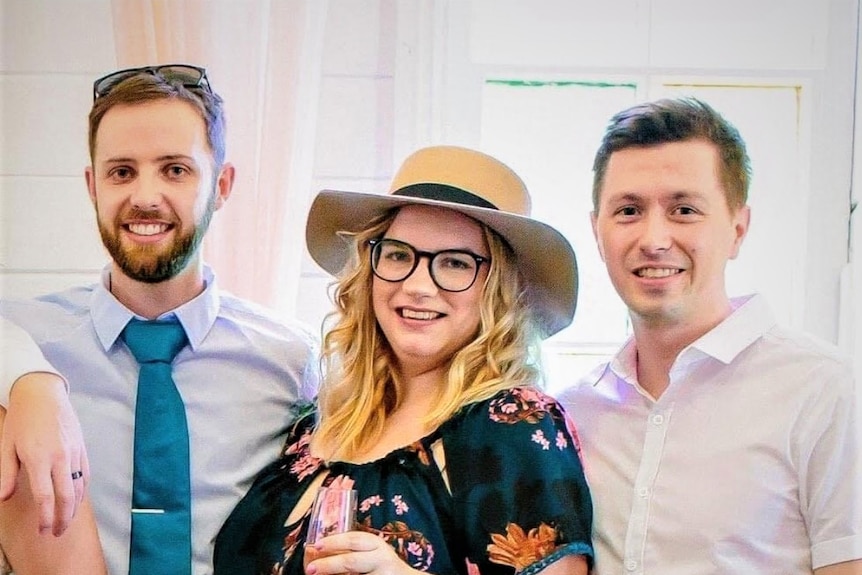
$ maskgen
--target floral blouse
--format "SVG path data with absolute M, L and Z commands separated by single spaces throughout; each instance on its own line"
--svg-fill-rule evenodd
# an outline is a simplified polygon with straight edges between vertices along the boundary
M 575 429 L 561 405 L 535 388 L 514 388 L 465 407 L 429 435 L 378 460 L 361 464 L 334 462 L 327 466 L 308 452 L 316 411 L 312 405 L 303 406 L 287 437 L 280 459 L 264 469 L 223 526 L 215 543 L 215 575 L 301 575 L 304 542 L 309 513 L 289 525 L 285 521 L 317 474 L 328 471 L 324 484 L 351 479 L 358 494 L 358 527 L 386 539 L 405 562 L 415 569 L 441 575 L 534 574 L 564 555 L 584 555 L 592 563 L 592 504 L 580 460 L 580 449 Z M 442 439 L 448 488 L 436 462 L 431 445 Z

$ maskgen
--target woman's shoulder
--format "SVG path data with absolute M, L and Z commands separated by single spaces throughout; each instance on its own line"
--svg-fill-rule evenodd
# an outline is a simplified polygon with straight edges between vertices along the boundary
M 556 415 L 563 411 L 560 402 L 537 387 L 521 386 L 501 390 L 490 397 L 466 406 L 459 414 L 466 418 L 474 418 L 487 419 L 493 422 L 503 423 L 527 419 L 531 421 L 543 417 L 547 414 Z
M 470 404 L 461 409 L 444 427 L 450 430 L 468 428 L 474 431 L 485 429 L 490 433 L 502 432 L 502 427 L 520 427 L 527 425 L 563 423 L 566 418 L 564 409 L 557 400 L 540 389 L 533 387 L 523 386 L 501 390 L 490 397 Z

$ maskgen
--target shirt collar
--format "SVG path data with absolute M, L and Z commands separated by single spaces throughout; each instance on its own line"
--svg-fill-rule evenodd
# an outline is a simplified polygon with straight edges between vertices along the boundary
M 764 297 L 758 294 L 746 296 L 731 299 L 732 313 L 718 325 L 693 343 L 680 354 L 685 354 L 688 349 L 694 348 L 726 364 L 730 363 L 744 350 L 761 337 L 777 323 Z
M 190 346 L 194 351 L 203 341 L 215 322 L 220 306 L 219 290 L 213 272 L 209 266 L 204 265 L 203 271 L 205 287 L 204 291 L 193 299 L 162 315 L 158 319 L 177 318 L 189 339 Z M 134 317 L 142 319 L 117 300 L 109 291 L 111 266 L 109 263 L 102 271 L 101 280 L 92 293 L 90 304 L 91 314 L 97 336 L 106 352 L 112 347 L 128 322 Z
M 714 328 L 682 350 L 677 358 L 677 364 L 681 362 L 689 364 L 705 356 L 710 356 L 725 364 L 731 363 L 737 356 L 776 324 L 774 317 L 764 297 L 760 293 L 731 299 L 732 313 Z M 630 337 L 611 359 L 596 382 L 600 380 L 605 370 L 610 369 L 616 376 L 633 385 L 637 384 L 637 349 L 634 337 Z

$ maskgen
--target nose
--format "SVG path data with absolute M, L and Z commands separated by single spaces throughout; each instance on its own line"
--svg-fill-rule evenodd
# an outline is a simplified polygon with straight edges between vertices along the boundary
M 163 200 L 158 178 L 144 174 L 140 174 L 135 180 L 133 184 L 129 201 L 133 207 L 144 210 L 157 208 Z
M 419 262 L 413 272 L 406 278 L 402 281 L 402 288 L 407 294 L 418 296 L 427 296 L 434 295 L 439 289 L 430 274 L 430 261 L 428 256 L 420 256 Z
M 653 211 L 644 219 L 642 233 L 640 239 L 640 249 L 647 254 L 664 252 L 671 248 L 672 240 L 671 224 L 667 219 L 664 214 L 657 211 Z

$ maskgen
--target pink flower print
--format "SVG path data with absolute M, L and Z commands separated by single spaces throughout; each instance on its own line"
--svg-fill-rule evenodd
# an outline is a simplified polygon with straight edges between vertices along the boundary
M 568 414 L 569 413 L 564 412 L 563 414 L 566 427 L 571 437 L 573 438 L 574 446 L 579 455 L 581 451 L 580 440 L 576 427 L 573 420 Z
M 292 531 L 288 533 L 284 540 L 283 545 L 284 555 L 283 559 L 285 563 L 293 554 L 296 551 L 298 543 L 305 525 L 300 522 Z
M 290 467 L 290 472 L 297 477 L 297 481 L 300 481 L 306 477 L 315 473 L 316 473 L 320 466 L 321 460 L 315 458 L 308 454 L 306 454 L 296 459 Z
M 550 442 L 546 439 L 542 430 L 538 430 L 533 433 L 531 437 L 532 441 L 542 446 L 542 450 L 548 450 L 550 446 Z
M 562 431 L 558 431 L 556 438 L 556 447 L 561 451 L 565 449 L 568 445 L 568 441 L 565 435 Z
M 342 474 L 335 477 L 327 486 L 327 487 L 335 489 L 354 489 L 354 480 L 350 477 Z
M 517 393 L 524 402 L 535 405 L 543 411 L 547 411 L 554 402 L 549 396 L 535 388 L 529 387 L 517 388 Z
M 372 506 L 378 507 L 383 501 L 382 497 L 378 495 L 374 495 L 365 499 L 361 502 L 359 506 L 359 510 L 364 513 L 368 512 Z
M 406 552 L 408 556 L 406 559 L 409 564 L 416 569 L 425 570 L 431 566 L 433 562 L 434 553 L 433 546 L 427 540 L 419 541 L 414 540 L 408 542 L 406 548 Z
M 465 559 L 467 570 L 468 575 L 481 575 L 478 566 L 467 559 Z
M 395 511 L 397 515 L 402 515 L 409 511 L 409 507 L 402 499 L 402 495 L 395 495 L 391 501 L 395 507 Z
M 306 451 L 306 448 L 310 442 L 311 438 L 311 429 L 306 429 L 303 433 L 297 440 L 297 441 L 285 446 L 284 455 L 290 455 L 298 453 L 302 451 Z

